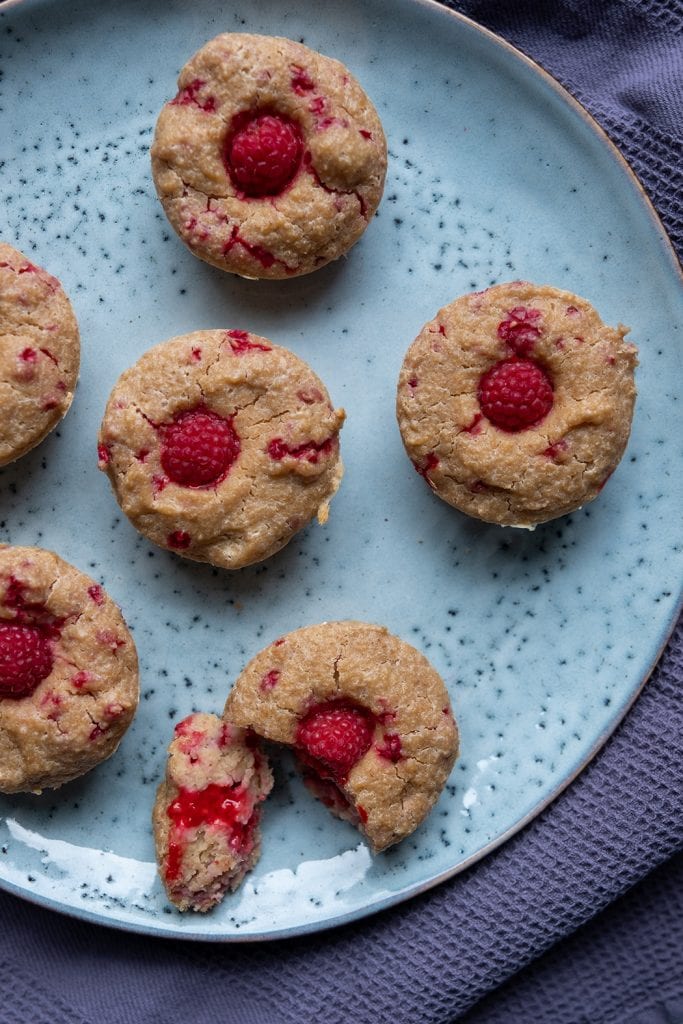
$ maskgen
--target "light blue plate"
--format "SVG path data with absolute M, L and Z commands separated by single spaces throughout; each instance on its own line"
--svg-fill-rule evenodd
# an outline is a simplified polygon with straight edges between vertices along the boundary
M 2 799 L 0 885 L 25 897 L 84 918 L 148 933 L 220 940 L 276 937 L 340 923 L 397 902 L 455 873 L 493 848 L 543 808 L 587 762 L 620 720 L 652 668 L 677 611 L 683 554 L 681 447 L 681 294 L 677 266 L 660 225 L 630 172 L 586 114 L 545 74 L 502 42 L 434 4 L 405 0 L 347 0 L 335 2 L 132 0 L 109 5 L 83 0 L 28 0 L 0 16 L 4 161 L 0 185 L 5 237 L 61 278 L 74 303 L 82 328 L 83 366 L 74 407 L 58 433 L 0 476 L 0 538 L 50 548 L 104 582 L 134 630 L 143 668 L 141 710 L 117 754 L 98 770 L 53 794 Z M 149 814 L 174 722 L 193 709 L 221 711 L 228 688 L 248 658 L 276 636 L 305 624 L 348 617 L 381 622 L 425 652 L 447 681 L 462 729 L 462 757 L 434 813 L 410 840 L 374 860 L 353 828 L 335 820 L 304 792 L 285 757 L 277 767 L 277 787 L 264 812 L 264 857 L 240 891 L 207 917 L 182 916 L 168 906 L 155 872 Z M 530 532 L 502 530 L 465 518 L 435 498 L 405 458 L 394 417 L 395 384 L 405 349 L 426 320 L 456 295 L 518 277 L 556 284 L 589 298 L 609 324 L 624 321 L 640 350 L 639 395 L 632 439 L 622 464 L 599 499 L 583 511 Z M 349 258 L 304 279 L 276 283 L 239 281 L 199 262 L 175 238 L 154 195 L 147 153 L 156 117 L 186 59 L 210 37 L 230 29 L 296 37 L 350 65 L 374 100 L 388 132 L 391 167 L 380 213 Z M 290 347 L 314 367 L 349 414 L 341 442 L 347 472 L 325 528 L 312 526 L 266 564 L 233 574 L 190 563 L 148 545 L 120 515 L 105 477 L 96 468 L 95 437 L 107 396 L 119 373 L 154 343 L 189 330 L 220 327 L 247 328 Z

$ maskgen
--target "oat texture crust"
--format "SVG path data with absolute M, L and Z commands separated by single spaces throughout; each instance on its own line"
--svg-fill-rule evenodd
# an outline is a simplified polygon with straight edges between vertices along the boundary
M 307 364 L 286 349 L 245 331 L 197 331 L 154 346 L 120 377 L 108 401 L 99 436 L 99 465 L 108 475 L 119 504 L 134 526 L 154 543 L 189 558 L 232 570 L 265 559 L 280 549 L 317 514 L 320 523 L 326 521 L 329 501 L 339 486 L 343 470 L 339 452 L 338 434 L 344 419 L 344 410 L 334 410 L 324 385 Z M 216 481 L 200 486 L 188 486 L 168 477 L 162 461 L 168 429 L 186 413 L 202 412 L 228 425 L 239 449 L 231 465 Z
M 0 242 L 0 467 L 10 463 L 36 446 L 60 421 L 71 405 L 79 371 L 80 347 L 78 326 L 70 303 L 58 280 L 9 245 Z
M 405 449 L 417 469 L 438 496 L 468 515 L 502 525 L 529 527 L 566 514 L 595 499 L 621 459 L 629 437 L 635 398 L 634 369 L 637 364 L 636 347 L 624 341 L 628 328 L 606 326 L 590 303 L 568 291 L 518 280 L 461 297 L 439 311 L 423 329 L 407 351 L 400 374 L 397 397 L 397 417 Z M 513 432 L 498 428 L 483 414 L 477 394 L 483 375 L 503 359 L 531 360 L 542 368 L 552 385 L 552 409 L 538 424 Z
M 440 676 L 421 653 L 380 626 L 351 621 L 340 621 L 305 627 L 284 636 L 260 652 L 241 673 L 228 698 L 224 714 L 231 720 L 267 739 L 296 747 L 299 724 L 312 707 L 340 701 L 368 711 L 374 726 L 370 747 L 345 776 L 333 786 L 328 780 L 309 779 L 312 791 L 337 815 L 355 823 L 376 853 L 410 835 L 426 817 L 443 789 L 458 752 L 458 732 L 447 691 Z
M 285 38 L 227 32 L 211 40 L 192 57 L 179 74 L 179 93 L 160 111 L 151 152 L 154 184 L 167 216 L 176 233 L 197 257 L 223 270 L 250 278 L 285 278 L 309 273 L 345 254 L 364 232 L 382 198 L 388 149 L 376 109 L 354 77 L 341 63 Z M 262 115 L 277 117 L 293 127 L 299 146 L 291 179 L 276 195 L 255 196 L 245 193 L 231 175 L 227 154 L 232 139 L 245 118 Z
M 5 793 L 38 792 L 46 788 L 55 788 L 87 772 L 115 752 L 134 715 L 139 699 L 138 663 L 135 645 L 120 612 L 99 584 L 48 550 L 0 545 L 0 627 L 25 626 L 41 635 L 49 648 L 52 668 L 31 694 L 20 698 L 0 698 L 0 791 Z

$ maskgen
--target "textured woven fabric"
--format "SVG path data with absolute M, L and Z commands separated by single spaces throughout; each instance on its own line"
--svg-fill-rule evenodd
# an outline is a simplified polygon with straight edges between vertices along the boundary
M 620 729 L 579 779 L 527 829 L 466 874 L 399 908 L 328 934 L 262 946 L 214 947 L 130 936 L 86 925 L 0 894 L 0 982 L 3 992 L 0 1019 L 5 1024 L 188 1024 L 289 1024 L 455 1024 L 476 1002 L 598 914 L 683 847 L 683 624 L 679 626 L 659 667 Z M 680 163 L 683 110 L 680 75 L 683 10 L 678 0 L 567 0 L 563 3 L 475 0 L 452 5 L 509 38 L 560 78 L 607 129 L 641 177 L 674 240 L 683 248 Z M 525 974 L 463 1018 L 473 1024 L 681 1024 L 683 995 L 681 900 L 672 887 L 682 874 L 678 859 Z
M 683 952 L 680 929 L 683 918 L 683 855 L 679 854 L 597 918 L 570 938 L 554 947 L 548 954 L 504 987 L 485 999 L 470 1013 L 460 1019 L 460 1024 L 509 1024 L 517 1021 L 534 1022 L 550 1020 L 555 1024 L 679 1024 L 683 1021 Z
M 587 0 L 528 0 L 518 3 L 506 0 L 464 0 L 447 4 L 508 39 L 552 73 L 588 109 L 616 143 L 641 180 L 653 202 L 679 255 L 683 250 L 683 6 L 680 0 L 606 0 L 597 4 Z

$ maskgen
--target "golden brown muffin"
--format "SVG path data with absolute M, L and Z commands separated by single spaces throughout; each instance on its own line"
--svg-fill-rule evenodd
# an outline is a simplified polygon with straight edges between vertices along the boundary
M 109 475 L 117 500 L 135 527 L 152 541 L 189 558 L 233 569 L 267 558 L 282 547 L 317 514 L 320 523 L 326 521 L 329 501 L 337 490 L 343 471 L 337 438 L 345 413 L 334 409 L 324 386 L 308 365 L 287 350 L 246 331 L 198 331 L 155 346 L 119 377 L 109 399 L 99 435 L 99 467 Z
M 49 551 L 34 548 L 0 545 L 0 792 L 11 793 L 56 788 L 90 770 L 115 752 L 135 712 L 139 698 L 137 653 L 120 611 L 100 585 Z
M 637 364 L 636 347 L 624 342 L 627 327 L 608 328 L 588 301 L 561 289 L 517 281 L 461 297 L 439 311 L 434 320 L 425 325 L 405 356 L 398 383 L 397 416 L 404 445 L 416 468 L 439 497 L 469 515 L 502 525 L 529 527 L 570 512 L 595 498 L 621 459 L 629 437 L 635 398 L 634 369 Z
M 160 112 L 152 148 L 152 168 L 156 189 L 172 227 L 195 255 L 221 269 L 250 278 L 284 278 L 308 273 L 343 255 L 362 235 L 380 202 L 386 171 L 386 142 L 377 112 L 357 81 L 342 64 L 285 38 L 235 33 L 218 35 L 198 51 L 180 72 L 178 94 Z
M 78 376 L 80 357 L 79 331 L 71 305 L 58 280 L 34 264 L 25 256 L 7 244 L 0 243 L 0 467 L 8 464 L 32 449 L 58 424 L 71 405 Z
M 307 785 L 332 812 L 358 826 L 376 853 L 410 835 L 428 814 L 443 789 L 458 752 L 458 731 L 444 683 L 424 656 L 380 626 L 344 620 L 306 627 L 284 636 L 259 653 L 242 672 L 229 695 L 224 716 L 267 739 L 289 745 L 297 751 Z

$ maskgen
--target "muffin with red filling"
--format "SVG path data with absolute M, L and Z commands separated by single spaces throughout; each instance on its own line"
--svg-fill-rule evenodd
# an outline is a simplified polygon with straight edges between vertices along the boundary
M 327 520 L 329 502 L 339 485 L 343 473 L 338 437 L 344 418 L 344 410 L 334 409 L 324 385 L 307 364 L 285 348 L 242 330 L 196 331 L 153 347 L 120 377 L 109 398 L 99 436 L 99 466 L 108 476 L 120 505 L 135 527 L 153 542 L 185 557 L 234 570 L 274 554 L 316 515 L 321 524 Z
M 56 788 L 84 774 L 115 752 L 136 711 L 139 696 L 138 663 L 135 645 L 120 612 L 101 585 L 46 549 L 0 545 L 0 793 L 39 792 L 46 788 Z
M 356 825 L 376 853 L 410 835 L 426 817 L 443 789 L 458 752 L 458 732 L 446 687 L 438 674 L 422 654 L 380 626 L 345 620 L 306 627 L 283 636 L 258 654 L 242 672 L 229 695 L 224 714 L 236 723 L 263 737 L 292 747 L 298 758 L 307 786 L 332 812 Z
M 259 805 L 269 793 L 273 782 L 271 771 L 255 737 L 212 714 L 194 713 L 177 724 L 169 749 L 166 776 L 159 788 L 153 812 L 153 823 L 159 872 L 170 901 L 180 910 L 208 911 L 221 901 L 226 893 L 234 891 L 257 861 L 260 853 Z
M 343 64 L 286 38 L 227 32 L 211 40 L 190 59 L 180 73 L 178 94 L 160 112 L 151 153 L 153 178 L 165 212 L 176 233 L 197 257 L 224 270 L 249 278 L 287 278 L 309 273 L 346 253 L 365 231 L 379 203 L 383 190 L 387 161 L 386 141 L 377 112 L 358 82 Z
M 517 280 L 458 298 L 426 324 L 405 355 L 398 386 L 397 415 L 404 446 L 418 472 L 439 497 L 467 514 L 496 524 L 527 527 L 567 514 L 597 497 L 620 461 L 629 438 L 635 399 L 634 369 L 637 364 L 636 348 L 624 340 L 628 328 L 606 326 L 590 303 L 570 292 Z

